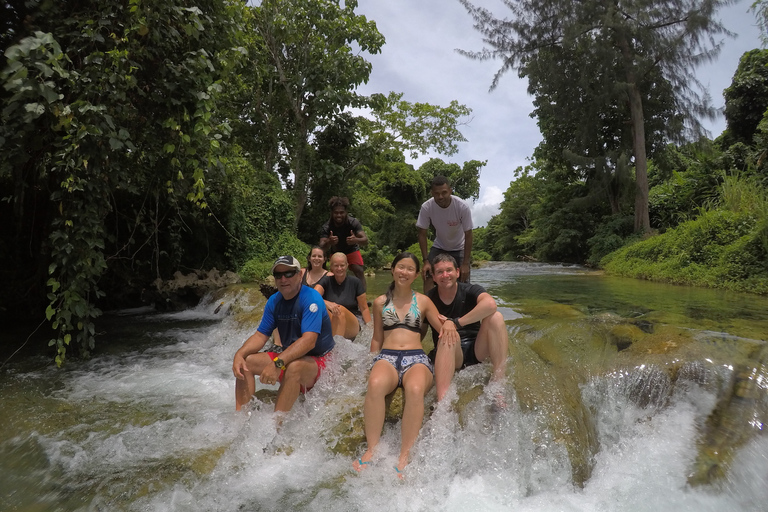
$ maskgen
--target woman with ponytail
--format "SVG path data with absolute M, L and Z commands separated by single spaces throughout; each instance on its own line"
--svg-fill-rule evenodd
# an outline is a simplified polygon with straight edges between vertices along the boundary
M 412 290 L 412 284 L 419 274 L 420 263 L 413 253 L 403 252 L 395 258 L 391 267 L 393 280 L 386 294 L 378 297 L 373 304 L 373 315 L 374 327 L 370 350 L 377 353 L 370 373 L 364 407 L 365 432 L 368 450 L 354 463 L 355 470 L 360 471 L 372 462 L 382 431 L 386 412 L 385 397 L 402 385 L 404 393 L 404 405 L 401 429 L 401 451 L 395 469 L 399 475 L 408 462 L 409 454 L 421 428 L 424 412 L 424 396 L 433 384 L 433 367 L 421 346 L 421 332 L 425 317 L 435 325 L 441 325 L 437 309 L 428 297 Z M 459 341 L 455 330 L 446 330 L 445 336 L 454 336 L 453 344 Z

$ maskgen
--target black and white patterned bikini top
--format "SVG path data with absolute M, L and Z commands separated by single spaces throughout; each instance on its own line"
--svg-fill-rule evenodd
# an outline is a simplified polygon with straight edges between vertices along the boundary
M 410 307 L 402 321 L 400 320 L 393 304 L 392 300 L 387 300 L 382 310 L 383 328 L 386 331 L 398 328 L 403 328 L 415 332 L 421 332 L 421 326 L 422 320 L 415 292 L 412 290 L 412 298 Z

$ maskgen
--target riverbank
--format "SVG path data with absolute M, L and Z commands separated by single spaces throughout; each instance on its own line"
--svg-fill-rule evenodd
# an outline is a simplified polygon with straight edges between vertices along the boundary
M 627 245 L 603 258 L 599 264 L 608 274 L 666 283 L 723 289 L 764 295 L 768 294 L 768 221 L 748 211 L 713 210 L 704 213 L 696 219 L 684 223 L 664 233 Z

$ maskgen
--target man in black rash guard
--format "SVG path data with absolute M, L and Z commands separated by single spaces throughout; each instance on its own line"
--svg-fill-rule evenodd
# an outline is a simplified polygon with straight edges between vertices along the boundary
M 460 271 L 454 258 L 448 254 L 438 254 L 433 261 L 433 274 L 436 287 L 428 291 L 427 295 L 433 302 L 437 308 L 446 329 L 454 328 L 459 332 L 460 343 L 446 343 L 438 338 L 442 325 L 431 325 L 436 348 L 429 354 L 435 365 L 435 382 L 438 401 L 442 399 L 447 391 L 456 370 L 489 359 L 493 367 L 491 381 L 501 381 L 505 378 L 506 362 L 508 351 L 508 335 L 503 316 L 498 311 L 494 299 L 480 285 L 458 282 Z M 421 329 L 426 335 L 426 321 Z

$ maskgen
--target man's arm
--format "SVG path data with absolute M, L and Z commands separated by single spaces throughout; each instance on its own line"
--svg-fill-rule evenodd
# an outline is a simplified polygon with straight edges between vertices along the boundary
M 364 230 L 362 229 L 354 233 L 355 235 L 353 242 L 355 242 L 350 244 L 348 239 L 348 245 L 368 245 L 369 240 Z
M 469 230 L 464 232 L 465 237 L 464 248 L 464 253 L 460 271 L 461 280 L 464 281 L 469 274 L 471 255 L 472 246 L 473 238 L 473 230 Z
M 427 229 L 423 228 L 419 228 L 418 233 L 418 240 L 423 262 L 422 275 L 426 276 L 427 272 L 430 271 L 431 273 L 431 266 L 427 258 L 428 254 L 427 247 Z
M 324 251 L 326 251 L 338 243 L 338 236 L 335 236 L 333 232 L 330 229 L 330 222 L 323 225 L 320 230 L 320 238 L 318 244 Z
M 281 352 L 280 357 L 286 365 L 295 360 L 305 356 L 311 350 L 315 347 L 318 337 L 318 333 L 309 331 L 301 333 L 303 334 L 282 352 Z
M 247 370 L 245 359 L 250 355 L 259 352 L 264 346 L 268 340 L 268 336 L 258 331 L 248 338 L 234 356 L 233 365 L 233 372 L 236 378 L 240 379 L 244 379 L 243 370 Z
M 497 311 L 497 306 L 494 299 L 487 292 L 483 292 L 478 297 L 476 305 L 474 308 L 459 318 L 459 321 L 462 326 L 481 321 Z
M 377 353 L 380 351 L 383 344 L 383 322 L 382 315 L 383 305 L 386 299 L 383 295 L 376 298 L 373 303 L 373 332 L 370 347 L 370 352 Z

